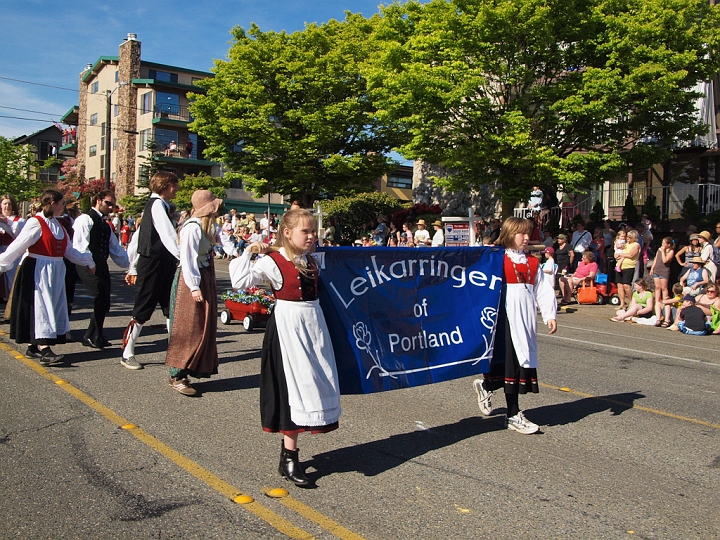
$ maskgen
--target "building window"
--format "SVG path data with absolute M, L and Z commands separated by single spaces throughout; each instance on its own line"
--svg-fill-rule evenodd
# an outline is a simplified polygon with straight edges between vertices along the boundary
M 231 180 L 230 185 L 229 187 L 235 189 L 242 189 L 242 180 L 236 180 Z
M 98 121 L 98 113 L 95 113 L 90 116 L 90 125 L 97 125 Z
M 39 141 L 37 146 L 38 150 L 38 161 L 44 161 L 49 158 L 57 157 L 57 143 L 52 141 Z
M 96 81 L 91 84 L 91 93 L 98 93 L 99 91 L 99 81 Z
M 403 176 L 389 176 L 387 180 L 387 186 L 390 187 L 404 189 L 412 189 L 412 178 Z
M 156 92 L 156 111 L 174 115 L 179 115 L 179 104 L 180 96 L 177 94 L 162 92 Z
M 116 84 L 119 80 L 119 72 L 117 69 L 115 72 L 114 82 L 116 82 Z
M 178 132 L 173 130 L 156 129 L 155 134 L 155 141 L 157 145 L 157 150 L 161 152 L 169 149 L 170 143 L 174 141 L 177 146 L 178 144 Z
M 51 168 L 39 171 L 38 176 L 39 180 L 46 183 L 57 183 L 58 179 L 58 168 L 56 167 Z
M 145 114 L 152 111 L 152 92 L 148 92 L 141 96 L 141 114 Z
M 118 104 L 114 104 L 113 107 L 113 116 L 117 117 L 119 114 L 119 106 Z
M 97 155 L 97 146 L 95 145 L 93 145 L 89 147 L 89 157 L 93 157 Z
M 101 125 L 101 139 L 100 146 L 101 150 L 107 149 L 106 148 L 106 124 L 104 121 Z
M 104 171 L 105 169 L 105 156 L 104 154 L 100 156 L 100 167 L 101 171 Z
M 147 145 L 150 140 L 151 136 L 151 129 L 140 130 L 139 139 L 139 151 L 143 151 L 147 149 Z
M 112 147 L 113 151 L 117 150 L 117 138 L 113 138 L 112 143 Z
M 149 78 L 159 81 L 178 83 L 178 74 L 172 73 L 156 70 L 151 69 L 149 72 Z

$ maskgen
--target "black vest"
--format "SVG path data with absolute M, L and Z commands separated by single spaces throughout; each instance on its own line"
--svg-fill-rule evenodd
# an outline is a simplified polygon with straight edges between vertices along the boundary
M 138 241 L 138 254 L 148 257 L 175 260 L 175 256 L 170 253 L 164 246 L 156 229 L 152 217 L 152 207 L 155 202 L 160 200 L 169 219 L 169 212 L 162 199 L 155 197 L 151 197 L 146 204 L 143 214 L 143 218 L 140 226 L 136 234 L 140 235 Z
M 94 223 L 89 234 L 89 244 L 88 248 L 91 253 L 96 264 L 106 262 L 109 255 L 109 246 L 110 236 L 112 233 L 110 225 L 92 208 L 88 213 Z

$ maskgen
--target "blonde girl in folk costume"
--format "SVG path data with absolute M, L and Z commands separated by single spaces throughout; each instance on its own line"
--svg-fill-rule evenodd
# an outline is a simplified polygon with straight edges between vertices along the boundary
M 219 240 L 216 221 L 218 209 L 223 201 L 207 190 L 196 190 L 192 196 L 192 217 L 184 221 L 180 234 L 180 265 L 176 273 L 171 294 L 170 309 L 170 335 L 165 365 L 169 366 L 171 387 L 184 395 L 193 396 L 198 393 L 191 385 L 187 377 L 207 378 L 218 372 L 218 356 L 216 340 L 217 330 L 217 290 L 214 263 L 214 246 Z
M 530 392 L 538 394 L 537 369 L 538 358 L 537 335 L 537 305 L 551 335 L 557 331 L 556 316 L 557 304 L 551 280 L 543 279 L 538 259 L 525 253 L 533 223 L 526 219 L 511 217 L 504 221 L 496 244 L 505 247 L 503 266 L 503 291 L 496 325 L 504 325 L 505 336 L 504 355 L 500 344 L 496 341 L 496 351 L 488 373 L 472 382 L 478 396 L 478 402 L 482 415 L 489 416 L 492 412 L 491 399 L 494 391 L 503 387 L 507 404 L 506 427 L 522 434 L 531 434 L 539 431 L 539 426 L 526 419 L 519 407 L 518 395 Z
M 0 257 L 0 272 L 5 272 L 14 267 L 14 263 L 28 251 L 27 255 L 22 261 L 13 286 L 10 328 L 10 337 L 18 343 L 30 343 L 25 356 L 39 359 L 41 364 L 50 365 L 62 363 L 64 355 L 55 354 L 49 346 L 66 342 L 66 335 L 70 329 L 65 283 L 65 265 L 63 257 L 78 265 L 87 266 L 90 273 L 95 273 L 95 265 L 91 252 L 80 252 L 74 249 L 67 233 L 55 217 L 63 214 L 65 203 L 62 193 L 55 190 L 45 190 L 41 196 L 41 211 L 29 218 L 17 237 Z
M 268 281 L 271 285 L 277 300 L 273 313 L 267 325 L 262 352 L 260 395 L 261 418 L 263 431 L 283 433 L 279 473 L 300 487 L 309 487 L 310 482 L 299 463 L 297 442 L 300 432 L 325 433 L 337 428 L 341 411 L 337 371 L 333 349 L 324 316 L 318 301 L 318 268 L 310 254 L 314 249 L 317 238 L 317 224 L 311 213 L 303 209 L 289 210 L 281 219 L 276 245 L 271 247 L 262 242 L 251 244 L 240 257 L 232 261 L 229 268 L 233 288 L 242 289 Z M 268 254 L 252 265 L 251 251 Z

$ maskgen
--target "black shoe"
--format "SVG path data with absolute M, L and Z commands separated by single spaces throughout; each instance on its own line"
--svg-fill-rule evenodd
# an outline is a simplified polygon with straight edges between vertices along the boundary
M 41 358 L 42 356 L 41 352 L 39 350 L 36 345 L 30 345 L 25 353 L 25 356 L 29 358 Z
M 48 347 L 40 351 L 41 356 L 39 361 L 41 365 L 50 366 L 55 365 L 62 364 L 65 354 L 59 354 L 61 355 L 56 354 Z
M 112 343 L 102 336 L 100 336 L 100 337 L 96 339 L 96 344 L 101 348 L 107 348 L 112 346 Z
M 292 451 L 288 450 L 284 447 L 284 443 L 281 442 L 281 454 L 279 468 L 279 474 L 299 487 L 307 487 L 311 485 L 309 478 L 305 474 L 299 462 L 299 453 L 298 448 Z
M 92 340 L 83 337 L 81 341 L 83 346 L 98 349 L 102 349 L 103 347 L 98 343 Z

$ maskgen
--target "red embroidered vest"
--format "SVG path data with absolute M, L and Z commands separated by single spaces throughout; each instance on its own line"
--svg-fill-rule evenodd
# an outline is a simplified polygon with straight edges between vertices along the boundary
M 312 291 L 308 291 L 311 297 L 309 298 L 303 295 L 302 281 L 300 273 L 292 262 L 287 260 L 280 252 L 275 251 L 267 255 L 275 261 L 283 277 L 283 286 L 278 290 L 274 290 L 274 294 L 277 299 L 289 301 L 307 301 L 317 299 L 318 287 L 318 275 L 317 268 L 312 257 L 308 257 L 308 267 L 312 270 L 313 276 L 312 280 L 314 286 Z
M 11 235 L 6 232 L 4 234 L 0 234 L 0 246 L 7 246 L 11 244 L 14 239 Z M 15 216 L 13 220 L 11 221 L 16 222 L 20 220 L 19 216 Z
M 34 244 L 28 248 L 28 251 L 33 254 L 51 257 L 63 257 L 67 246 L 68 238 L 65 228 L 60 227 L 63 234 L 63 238 L 59 240 L 55 238 L 45 220 L 36 216 L 32 216 L 39 221 L 42 233 L 41 238 Z
M 504 279 L 507 284 L 528 283 L 534 286 L 539 266 L 539 262 L 536 257 L 529 255 L 527 256 L 528 264 L 520 263 L 516 263 L 514 269 L 512 260 L 506 255 L 504 258 Z

